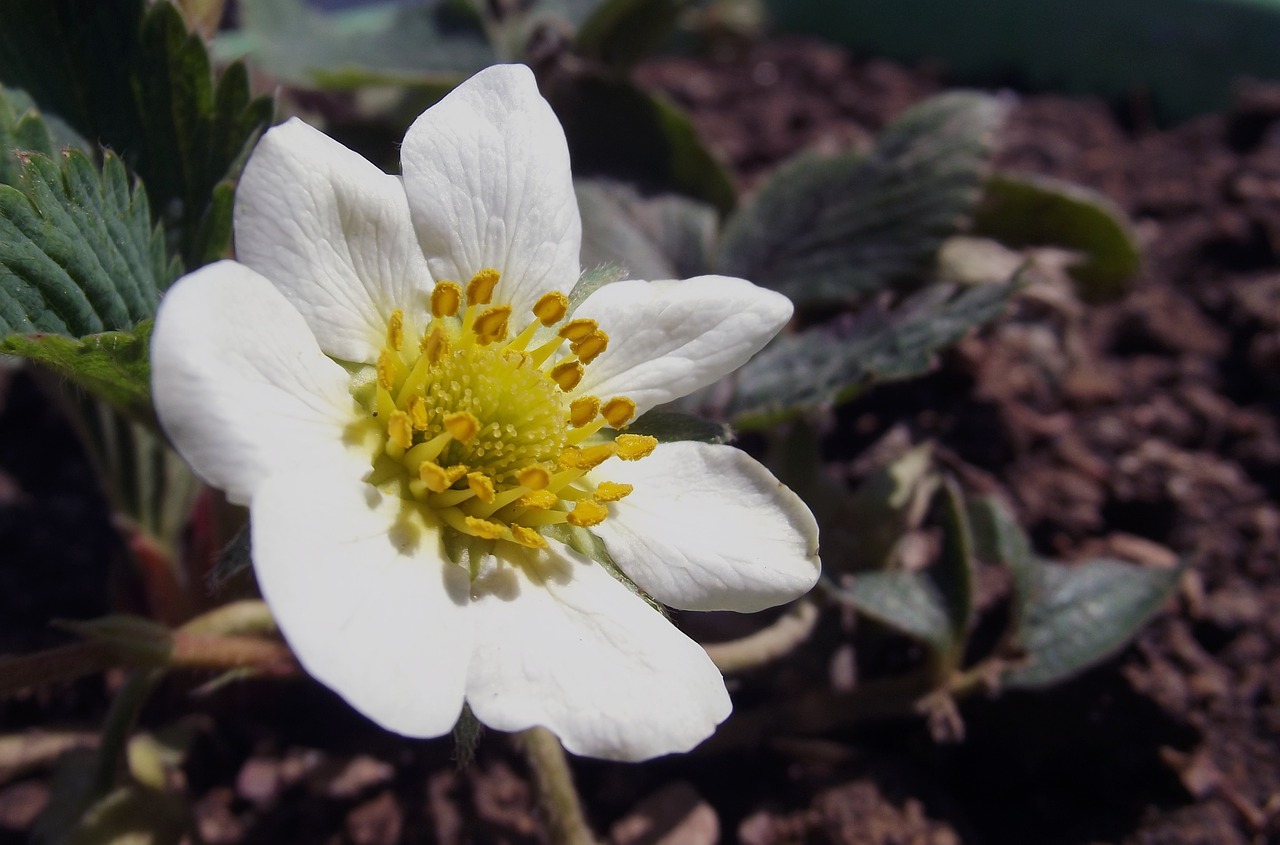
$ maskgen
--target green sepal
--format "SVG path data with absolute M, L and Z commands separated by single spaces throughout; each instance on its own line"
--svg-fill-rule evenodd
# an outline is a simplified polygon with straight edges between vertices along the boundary
M 563 523 L 541 527 L 541 532 L 544 536 L 562 543 L 581 554 L 600 564 L 614 578 L 660 613 L 667 615 L 666 608 L 650 596 L 631 580 L 614 562 L 603 541 L 593 532 L 586 528 Z
M 726 424 L 704 419 L 695 415 L 666 410 L 653 409 L 646 412 L 626 427 L 626 433 L 653 436 L 660 442 L 693 441 L 712 444 L 727 444 L 735 438 L 732 428 Z M 606 431 L 609 436 L 619 433 L 610 429 Z

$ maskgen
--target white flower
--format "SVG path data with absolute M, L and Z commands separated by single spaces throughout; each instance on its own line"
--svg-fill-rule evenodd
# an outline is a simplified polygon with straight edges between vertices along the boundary
M 542 533 L 561 522 L 594 530 L 623 574 L 656 600 L 677 609 L 754 611 L 792 599 L 810 589 L 818 576 L 817 528 L 808 508 L 760 465 L 735 448 L 616 433 L 637 415 L 726 375 L 759 349 L 791 316 L 787 299 L 738 279 L 710 275 L 685 281 L 621 281 L 600 288 L 568 315 L 566 293 L 577 279 L 581 231 L 563 132 L 525 67 L 500 65 L 478 74 L 420 117 L 403 140 L 403 182 L 296 119 L 268 131 L 254 152 L 238 188 L 234 222 L 238 257 L 200 269 L 176 283 L 160 307 L 151 347 L 157 413 L 172 442 L 205 480 L 250 508 L 254 567 L 264 595 L 303 667 L 376 722 L 404 735 L 430 737 L 449 732 L 466 700 L 480 721 L 499 730 L 547 726 L 575 753 L 633 761 L 690 748 L 709 735 L 731 707 L 721 676 L 703 650 L 602 566 Z

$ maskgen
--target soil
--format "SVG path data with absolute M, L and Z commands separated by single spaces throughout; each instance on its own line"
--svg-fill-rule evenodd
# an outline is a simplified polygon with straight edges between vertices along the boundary
M 1280 89 L 1255 84 L 1231 110 L 1162 130 L 1096 101 L 1041 94 L 1019 97 L 1003 134 L 999 168 L 1050 174 L 1103 190 L 1135 219 L 1145 252 L 1145 268 L 1130 293 L 1117 302 L 1085 306 L 1072 297 L 1023 297 L 999 323 L 965 340 L 924 380 L 877 389 L 837 412 L 827 443 L 833 471 L 856 480 L 860 454 L 893 438 L 935 439 L 946 462 L 970 487 L 1003 493 L 1044 554 L 1069 560 L 1104 552 L 1158 567 L 1185 555 L 1192 563 L 1175 600 L 1125 653 L 1074 680 L 1042 693 L 1010 693 L 964 703 L 962 742 L 941 743 L 914 717 L 806 739 L 777 735 L 758 745 L 722 745 L 638 766 L 575 760 L 575 770 L 592 824 L 613 843 L 838 843 L 882 845 L 1141 843 L 1148 845 L 1280 843 L 1280 432 Z M 258 681 L 232 685 L 191 698 L 191 682 L 167 686 L 144 714 L 152 728 L 188 713 L 195 739 L 181 771 L 205 843 L 546 842 L 526 769 L 510 742 L 491 733 L 471 766 L 456 767 L 450 741 L 410 742 L 379 732 L 314 683 Z M 801 147 L 863 145 L 905 108 L 944 87 L 942 71 L 861 59 L 811 41 L 781 41 L 717 60 L 666 58 L 642 65 L 638 79 L 683 105 L 745 190 Z M 0 414 L 1 650 L 23 651 L 57 641 L 44 625 L 49 617 L 83 618 L 107 611 L 110 566 L 120 551 L 69 430 L 24 374 L 0 373 L 7 397 Z M 828 613 L 812 642 L 784 667 L 731 681 L 740 713 L 841 673 L 851 641 L 836 613 Z M 92 729 L 114 677 L 38 692 L 0 706 L 4 731 Z M 0 844 L 20 841 L 50 793 L 47 769 L 11 775 L 0 764 Z

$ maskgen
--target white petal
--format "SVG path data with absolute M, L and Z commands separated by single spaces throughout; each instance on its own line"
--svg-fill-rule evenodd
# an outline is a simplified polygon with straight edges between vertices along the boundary
M 561 128 L 548 103 L 539 95 L 532 72 L 522 65 L 498 65 L 482 71 L 458 87 L 417 119 L 407 132 L 401 154 L 406 189 L 421 246 L 436 279 L 450 279 L 465 284 L 479 269 L 494 268 L 502 274 L 494 300 L 513 305 L 513 323 L 523 323 L 532 304 L 547 290 L 567 290 L 578 280 L 581 225 L 570 173 L 567 145 Z
M 788 298 L 740 279 L 720 276 L 702 276 L 683 281 L 620 281 L 600 288 L 583 302 L 573 317 L 595 319 L 610 338 L 607 349 L 589 365 L 577 392 L 596 395 L 604 400 L 620 394 L 635 401 L 639 413 L 687 394 L 737 369 L 772 338 L 791 316 L 793 308 Z
M 688 750 L 710 735 L 732 708 L 721 677 L 704 650 L 594 563 L 566 549 L 564 558 L 548 553 L 533 555 L 525 566 L 507 565 L 484 574 L 474 583 L 473 597 L 477 642 L 467 685 L 467 700 L 480 721 L 499 730 L 514 731 L 541 724 L 557 734 L 567 749 L 576 754 L 622 760 L 638 760 Z
M 383 343 L 391 310 L 402 309 L 412 327 L 421 328 L 432 281 L 412 228 L 404 189 L 398 177 L 387 175 L 359 155 L 295 118 L 268 131 L 254 150 L 237 188 L 234 219 L 237 259 L 271 279 L 307 319 L 325 351 L 338 359 L 373 363 Z
M 758 462 L 736 448 L 692 442 L 661 443 L 650 456 L 631 463 L 613 459 L 600 466 L 594 477 L 635 486 L 632 494 L 610 506 L 611 516 L 593 529 L 601 537 L 614 561 L 635 583 L 664 605 L 682 609 L 752 612 L 789 601 L 805 593 L 815 584 L 820 571 L 817 524 L 807 506 Z
M 438 531 L 425 527 L 416 509 L 369 486 L 321 472 L 274 475 L 255 496 L 251 506 L 252 552 L 257 581 L 288 643 L 306 670 L 369 718 L 389 730 L 412 737 L 436 737 L 451 730 L 461 710 L 473 640 L 467 612 L 468 572 L 444 559 Z
M 343 444 L 344 429 L 356 417 L 345 370 L 322 353 L 304 319 L 268 280 L 237 262 L 223 261 L 203 268 L 179 280 L 161 301 L 150 346 L 153 394 L 159 420 L 175 447 L 205 481 L 227 492 L 232 502 L 247 503 L 258 486 L 274 472 L 325 463 L 344 466 L 358 478 L 354 457 Z

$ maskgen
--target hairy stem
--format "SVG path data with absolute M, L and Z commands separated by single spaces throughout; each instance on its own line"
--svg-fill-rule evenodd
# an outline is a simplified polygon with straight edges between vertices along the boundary
M 548 826 L 549 840 L 560 845 L 596 845 L 597 841 L 586 822 L 565 753 L 557 737 L 544 727 L 534 727 L 520 733 L 524 750 L 535 779 L 541 807 Z
M 729 642 L 704 645 L 704 649 L 722 673 L 728 674 L 753 668 L 783 657 L 808 640 L 814 629 L 819 615 L 817 607 L 809 599 L 801 599 L 792 609 L 769 626 L 747 637 Z

